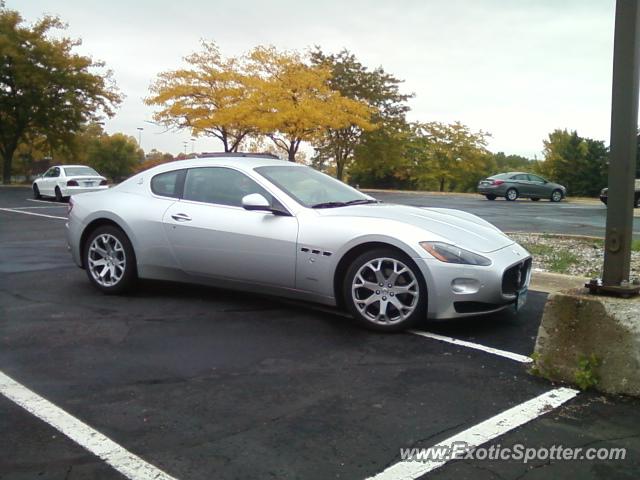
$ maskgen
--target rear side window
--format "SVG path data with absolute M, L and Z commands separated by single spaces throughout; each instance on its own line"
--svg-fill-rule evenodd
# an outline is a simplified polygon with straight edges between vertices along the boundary
M 528 181 L 528 176 L 524 174 L 519 174 L 511 177 L 511 179 L 516 180 Z
M 159 174 L 153 177 L 151 181 L 151 189 L 154 194 L 167 197 L 175 198 L 179 198 L 181 193 L 183 182 L 184 182 L 185 170 L 177 170 Z
M 189 170 L 185 182 L 183 199 L 188 200 L 222 205 L 242 207 L 242 197 L 254 193 L 262 194 L 273 206 L 274 199 L 267 191 L 246 175 L 233 169 L 222 167 L 200 167 Z

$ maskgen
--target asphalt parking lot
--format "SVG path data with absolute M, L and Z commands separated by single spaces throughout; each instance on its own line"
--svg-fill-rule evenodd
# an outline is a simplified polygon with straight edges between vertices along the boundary
M 181 284 L 144 282 L 136 293 L 123 297 L 105 296 L 91 287 L 83 271 L 75 266 L 66 250 L 64 236 L 66 205 L 28 200 L 28 189 L 0 187 L 0 371 L 28 391 L 40 396 L 154 468 L 151 473 L 133 472 L 128 478 L 227 479 L 366 479 L 386 472 L 377 478 L 472 478 L 476 479 L 565 478 L 636 478 L 640 462 L 640 401 L 581 392 L 558 407 L 546 403 L 531 415 L 530 421 L 519 427 L 515 413 L 500 419 L 501 433 L 489 435 L 483 423 L 561 387 L 527 374 L 526 356 L 531 354 L 546 295 L 532 291 L 527 306 L 516 315 L 510 312 L 452 322 L 424 322 L 417 333 L 386 335 L 361 330 L 337 312 L 271 298 Z M 5 394 L 16 390 L 0 379 L 0 451 L 0 479 L 108 479 L 127 478 L 116 469 L 33 413 L 43 406 L 37 402 L 21 406 Z M 419 461 L 404 465 L 406 476 L 396 474 L 401 448 L 436 446 L 456 435 L 485 436 L 487 445 L 542 447 L 627 447 L 624 461 L 532 461 L 454 460 L 424 475 Z M 69 430 L 78 426 L 69 419 Z
M 519 199 L 514 202 L 508 202 L 503 199 L 488 201 L 482 195 L 430 194 L 411 192 L 387 192 L 373 191 L 368 193 L 383 201 L 427 207 L 454 208 L 470 212 L 483 218 L 505 231 L 515 231 L 562 234 L 584 235 L 604 237 L 607 207 L 599 203 L 591 204 L 566 202 L 554 203 L 544 200 L 535 203 L 527 199 Z M 634 238 L 640 238 L 640 217 L 636 216 L 634 220 Z

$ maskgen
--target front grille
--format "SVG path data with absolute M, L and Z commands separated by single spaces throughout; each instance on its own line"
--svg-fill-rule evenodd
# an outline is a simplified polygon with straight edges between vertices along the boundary
M 531 267 L 531 258 L 529 258 L 524 261 L 517 264 L 509 268 L 504 272 L 502 282 L 502 294 L 513 295 L 524 287 Z

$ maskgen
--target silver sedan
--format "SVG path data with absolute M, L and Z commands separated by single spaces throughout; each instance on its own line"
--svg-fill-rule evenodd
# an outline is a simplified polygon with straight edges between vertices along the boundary
M 140 173 L 110 190 L 79 195 L 71 198 L 67 241 L 75 262 L 87 271 L 89 280 L 104 293 L 121 293 L 133 287 L 138 278 L 178 281 L 280 295 L 346 308 L 362 325 L 382 331 L 394 331 L 410 327 L 423 318 L 445 319 L 494 312 L 508 307 L 518 309 L 525 303 L 532 261 L 528 252 L 488 222 L 464 211 L 385 204 L 311 168 L 270 157 L 234 154 L 167 163 Z

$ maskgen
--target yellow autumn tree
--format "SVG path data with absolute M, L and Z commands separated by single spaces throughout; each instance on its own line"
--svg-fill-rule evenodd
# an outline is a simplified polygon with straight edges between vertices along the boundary
M 293 52 L 279 52 L 273 47 L 257 47 L 248 54 L 246 69 L 248 74 L 244 79 L 249 95 L 238 105 L 238 109 L 244 120 L 248 122 L 262 134 L 271 139 L 276 147 L 286 152 L 289 161 L 295 161 L 300 145 L 303 141 L 312 141 L 329 128 L 335 129 L 355 125 L 364 130 L 374 129 L 371 119 L 373 111 L 366 103 L 344 97 L 338 92 L 330 88 L 329 83 L 331 72 L 328 67 L 308 65 L 300 54 Z
M 247 119 L 243 109 L 237 106 L 246 99 L 248 92 L 245 83 L 241 60 L 235 57 L 224 57 L 215 43 L 203 40 L 200 51 L 185 57 L 186 67 L 160 73 L 150 87 L 151 94 L 144 103 L 161 108 L 154 115 L 154 120 L 170 128 L 190 130 L 194 136 L 204 135 L 216 137 L 222 142 L 225 152 L 236 151 L 244 138 L 255 132 L 255 128 Z

